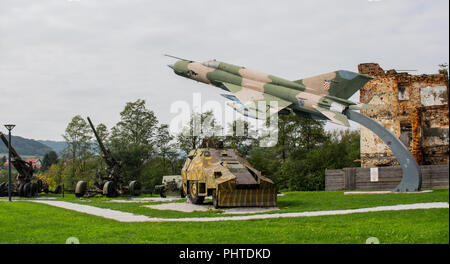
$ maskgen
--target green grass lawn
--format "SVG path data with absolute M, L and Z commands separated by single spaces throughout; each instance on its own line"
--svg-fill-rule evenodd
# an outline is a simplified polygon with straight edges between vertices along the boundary
M 425 202 L 449 202 L 449 192 L 446 188 L 445 190 L 436 190 L 431 193 L 411 194 L 393 194 L 371 195 L 344 195 L 342 191 L 332 192 L 287 192 L 284 196 L 278 197 L 278 205 L 281 210 L 266 213 L 279 213 L 327 210 L 352 209 L 390 205 L 420 203 Z M 223 215 L 220 211 L 213 210 L 204 212 L 194 212 L 190 213 L 184 212 L 165 210 L 154 210 L 143 206 L 146 205 L 162 203 L 160 202 L 134 203 L 112 203 L 107 201 L 115 199 L 130 199 L 133 197 L 124 197 L 114 198 L 98 197 L 86 199 L 77 198 L 72 194 L 66 194 L 64 200 L 59 196 L 52 195 L 60 200 L 116 210 L 154 217 L 169 218 L 192 217 L 209 217 Z M 205 203 L 213 203 L 206 199 Z M 176 202 L 184 202 L 184 199 Z M 149 196 L 139 196 L 143 198 Z
M 354 214 L 348 215 L 292 218 L 240 221 L 173 223 L 123 223 L 46 205 L 22 201 L 15 202 L 0 202 L 0 243 L 64 243 L 68 237 L 77 237 L 81 243 L 251 243 L 364 243 L 368 237 L 377 237 L 381 243 L 449 243 L 449 209 L 440 209 L 397 211 Z M 291 212 L 361 208 L 388 205 L 428 202 L 449 202 L 449 190 L 436 190 L 432 193 L 412 194 L 359 195 L 344 196 L 342 192 L 291 192 L 278 199 L 281 212 Z M 67 194 L 62 200 L 158 217 L 218 216 L 219 212 L 202 212 L 186 213 L 170 211 L 160 211 L 142 207 L 143 203 L 129 203 L 125 204 L 107 203 L 108 198 L 94 198 L 81 200 Z

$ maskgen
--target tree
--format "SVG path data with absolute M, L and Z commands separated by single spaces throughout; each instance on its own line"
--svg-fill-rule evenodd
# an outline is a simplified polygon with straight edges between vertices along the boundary
M 62 135 L 66 142 L 66 148 L 64 151 L 64 155 L 66 159 L 70 159 L 71 167 L 72 169 L 71 178 L 67 181 L 71 184 L 75 184 L 76 181 L 80 179 L 81 172 L 84 167 L 83 164 L 88 158 L 91 155 L 90 151 L 92 135 L 91 137 L 91 130 L 89 126 L 85 120 L 81 116 L 77 115 L 78 116 L 73 117 L 71 121 L 66 128 L 65 133 Z
M 344 130 L 335 130 L 329 133 L 330 139 L 330 143 L 326 145 L 330 150 L 330 158 L 329 169 L 339 169 L 347 167 L 360 167 L 360 132 L 348 129 Z
M 144 100 L 139 99 L 134 102 L 128 102 L 123 110 L 120 114 L 121 118 L 119 122 L 112 128 L 110 140 L 111 149 L 116 158 L 122 163 L 122 167 L 124 171 L 124 181 L 128 182 L 132 180 L 139 180 L 145 187 L 145 183 L 152 183 L 146 178 L 151 177 L 144 170 L 145 164 L 150 162 L 151 158 L 156 155 L 156 149 L 155 145 L 156 141 L 155 137 L 158 121 L 152 111 L 146 108 Z
M 63 163 L 59 162 L 61 163 L 56 163 L 51 165 L 45 173 L 44 177 L 48 178 L 47 179 L 47 183 L 48 183 L 51 190 L 53 190 L 56 186 L 64 183 L 64 168 L 65 170 Z
M 224 141 L 224 146 L 227 148 L 231 148 L 237 150 L 243 157 L 247 157 L 249 153 L 253 146 L 258 145 L 258 140 L 256 131 L 252 129 L 251 124 L 241 119 L 239 119 L 232 122 L 228 124 L 229 133 L 225 136 Z
M 326 141 L 328 137 L 324 129 L 325 122 L 299 116 L 295 114 L 291 114 L 289 115 L 282 115 L 279 119 L 279 140 L 277 145 L 280 149 L 284 161 L 287 159 L 288 155 L 300 155 L 316 148 Z
M 96 131 L 98 136 L 105 146 L 107 146 L 109 143 L 109 134 L 107 126 L 102 123 L 101 122 L 98 126 L 97 124 Z M 100 147 L 97 141 L 95 145 L 96 146 L 96 150 L 99 154 L 101 151 Z
M 188 125 L 184 127 L 181 132 L 177 135 L 177 139 L 178 147 L 186 153 L 186 156 L 191 150 L 199 147 L 203 139 L 209 137 L 214 137 L 218 138 L 221 130 L 221 126 L 217 124 L 212 111 L 209 111 L 204 113 L 192 113 L 191 118 Z
M 272 179 L 276 184 L 279 189 L 300 189 L 300 186 L 307 186 L 304 188 L 313 188 L 313 186 L 319 186 L 316 188 L 321 188 L 320 181 L 320 174 L 313 174 L 322 169 L 315 166 L 311 166 L 310 161 L 315 165 L 314 160 L 309 160 L 316 156 L 307 155 L 318 149 L 328 141 L 329 137 L 324 129 L 324 122 L 306 118 L 293 114 L 287 115 L 280 115 L 278 125 L 278 141 L 276 146 L 268 148 L 256 147 L 250 151 L 248 160 L 255 168 L 259 170 L 266 176 Z M 311 168 L 312 174 L 304 169 Z M 298 164 L 303 164 L 300 168 Z
M 80 159 L 85 157 L 89 154 L 89 150 L 91 145 L 91 139 L 92 139 L 90 127 L 86 122 L 81 116 L 77 115 L 71 121 L 66 128 L 65 133 L 62 135 L 66 142 L 66 148 L 64 152 L 66 157 L 76 159 Z
M 326 139 L 319 145 L 305 152 L 301 155 L 293 155 L 283 164 L 277 172 L 278 183 L 285 188 L 292 190 L 306 191 L 317 190 L 323 190 L 325 186 L 325 169 L 341 169 L 347 167 L 356 167 L 361 165 L 355 160 L 359 159 L 360 153 L 360 138 L 359 131 L 343 130 L 336 130 L 326 134 Z
M 168 126 L 167 124 L 162 124 L 158 127 L 156 135 L 156 145 L 159 156 L 162 158 L 163 168 L 166 168 L 166 161 L 169 157 L 173 157 L 176 152 L 176 147 L 174 143 L 172 143 L 174 136 L 171 135 L 169 131 Z
M 175 152 L 169 152 L 167 157 L 170 162 L 171 168 L 171 174 L 180 174 L 180 172 L 184 164 L 185 160 L 184 158 L 180 157 L 180 155 L 178 152 L 174 151 Z M 177 150 L 176 148 L 175 150 Z
M 118 138 L 121 141 L 131 144 L 144 146 L 145 145 L 153 145 L 153 138 L 158 121 L 155 116 L 153 112 L 145 107 L 145 100 L 138 99 L 137 101 L 127 103 L 124 110 L 120 113 L 121 119 L 112 130 L 112 137 L 117 140 Z
M 42 163 L 42 169 L 43 171 L 47 171 L 52 164 L 56 164 L 58 161 L 58 156 L 56 152 L 55 151 L 51 151 L 47 153 L 44 156 Z

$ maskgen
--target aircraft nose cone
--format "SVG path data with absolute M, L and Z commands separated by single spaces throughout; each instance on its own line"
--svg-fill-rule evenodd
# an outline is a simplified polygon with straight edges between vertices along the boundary
M 172 69 L 174 69 L 174 64 L 168 64 L 169 65 L 166 65 Z

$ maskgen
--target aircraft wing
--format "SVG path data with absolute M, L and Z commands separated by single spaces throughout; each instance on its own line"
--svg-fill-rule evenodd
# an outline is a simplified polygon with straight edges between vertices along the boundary
M 233 95 L 226 94 L 222 94 L 220 95 L 232 101 L 241 103 L 237 97 Z
M 266 112 L 266 117 L 267 117 L 278 112 L 292 104 L 291 102 L 287 101 L 275 96 L 257 91 L 256 90 L 228 83 L 222 83 L 222 85 L 234 95 L 249 111 L 254 112 L 254 116 L 257 116 L 257 112 L 261 113 Z

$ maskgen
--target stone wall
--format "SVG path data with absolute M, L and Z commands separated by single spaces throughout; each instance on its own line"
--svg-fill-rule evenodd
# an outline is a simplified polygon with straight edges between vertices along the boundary
M 398 137 L 410 150 L 420 165 L 449 164 L 449 154 L 448 81 L 447 71 L 441 70 L 438 74 L 424 75 L 411 75 L 407 73 L 398 73 L 394 70 L 384 71 L 377 63 L 365 63 L 358 66 L 359 73 L 373 76 L 374 79 L 367 83 L 360 91 L 360 102 L 372 105 L 376 109 L 361 111 L 362 113 L 378 121 Z M 377 167 L 398 165 L 397 161 L 386 144 L 369 130 L 361 125 L 361 153 L 362 167 Z

